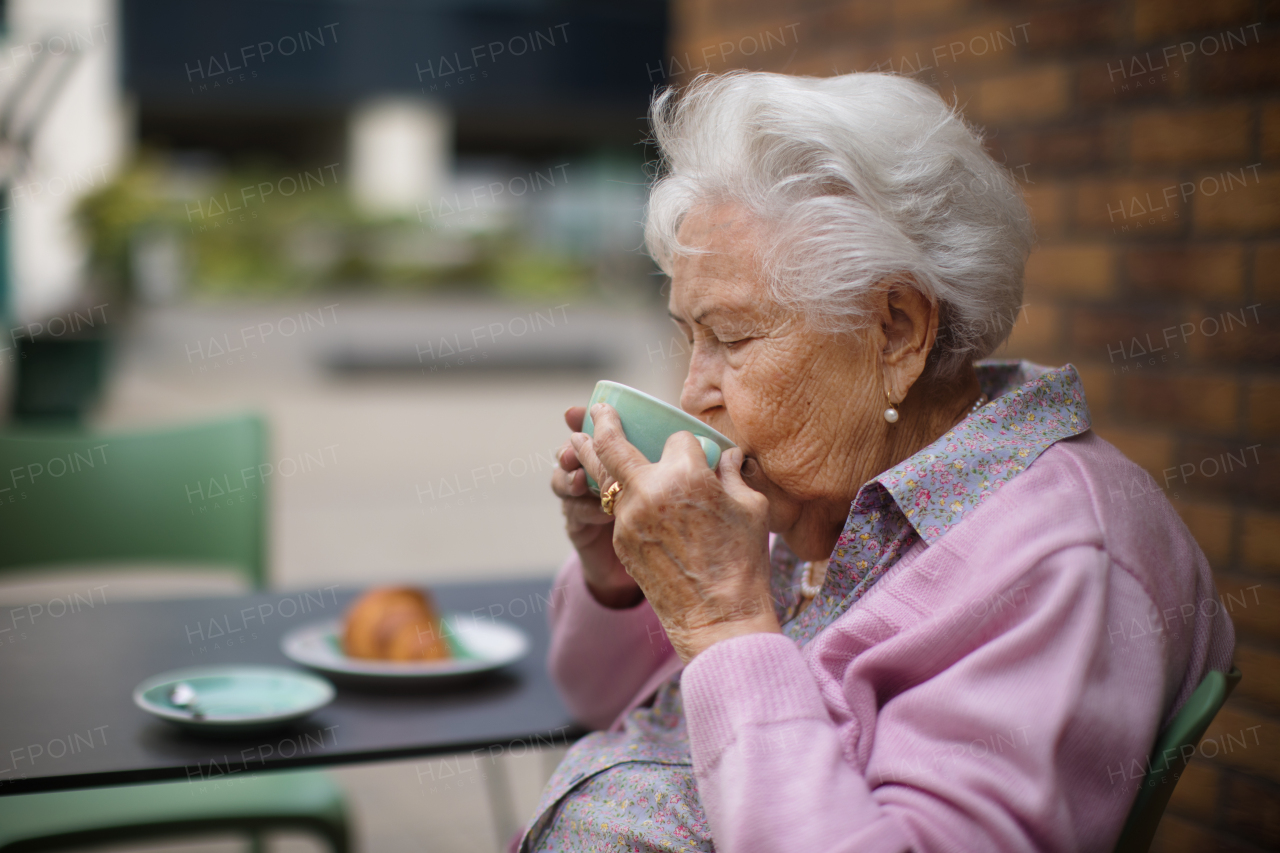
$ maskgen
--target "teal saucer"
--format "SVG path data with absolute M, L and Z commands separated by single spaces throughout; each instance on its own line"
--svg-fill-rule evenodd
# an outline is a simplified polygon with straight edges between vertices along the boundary
M 133 693 L 134 703 L 143 710 L 185 729 L 204 733 L 243 734 L 272 729 L 303 718 L 332 701 L 336 692 L 330 683 L 312 674 L 286 668 L 234 665 L 187 669 L 168 672 L 149 678 L 137 686 Z M 185 706 L 174 701 L 174 687 L 183 683 L 194 692 L 194 700 Z

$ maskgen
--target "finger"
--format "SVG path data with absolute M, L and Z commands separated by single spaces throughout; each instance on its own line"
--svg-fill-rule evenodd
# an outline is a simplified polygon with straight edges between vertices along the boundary
M 580 469 L 581 465 L 571 442 L 567 441 L 560 450 L 558 461 L 560 468 L 568 472 Z
M 610 475 L 604 464 L 598 457 L 595 444 L 592 438 L 584 433 L 573 433 L 570 438 L 577 457 L 584 470 L 603 488 L 610 484 L 615 478 Z
M 706 457 L 705 452 L 693 433 L 688 431 L 679 431 L 669 436 L 665 443 L 661 458 L 664 462 L 678 459 L 699 462 L 706 468 Z
M 666 470 L 666 476 L 663 481 L 663 488 L 665 496 L 688 495 L 700 491 L 716 480 L 715 474 L 708 466 L 705 452 L 695 436 L 690 431 L 679 431 L 667 437 L 660 460 Z
M 567 499 L 563 501 L 563 509 L 568 525 L 573 529 L 580 529 L 585 526 L 610 524 L 614 521 L 614 517 L 606 514 L 601 509 L 599 499 L 592 496 Z
M 718 469 L 721 481 L 726 494 L 737 503 L 744 504 L 749 506 L 758 505 L 762 502 L 767 503 L 765 496 L 748 485 L 743 478 L 742 470 L 744 463 L 744 454 L 741 448 L 733 447 L 722 453 Z
M 573 406 L 566 410 L 564 417 L 566 423 L 573 432 L 581 432 L 583 428 L 583 424 L 586 412 L 586 408 L 582 406 Z
M 629 478 L 636 470 L 650 464 L 647 458 L 627 440 L 621 421 L 615 409 L 605 403 L 600 403 L 593 407 L 591 412 L 594 424 L 593 451 L 613 479 L 625 485 Z M 602 482 L 597 476 L 597 482 Z
M 587 493 L 586 475 L 583 469 L 579 468 L 574 471 L 567 471 L 556 469 L 553 473 L 551 484 L 553 492 L 562 499 L 580 497 Z

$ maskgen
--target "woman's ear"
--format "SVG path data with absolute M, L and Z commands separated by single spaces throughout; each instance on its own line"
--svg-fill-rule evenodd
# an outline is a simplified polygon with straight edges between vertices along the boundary
M 937 337 L 939 315 L 938 306 L 909 278 L 886 282 L 879 295 L 877 304 L 883 338 L 882 359 L 886 389 L 894 404 L 904 401 L 911 388 L 923 373 Z

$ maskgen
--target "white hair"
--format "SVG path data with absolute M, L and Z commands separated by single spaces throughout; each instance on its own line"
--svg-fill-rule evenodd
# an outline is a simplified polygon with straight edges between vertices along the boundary
M 1034 239 L 1030 218 L 1015 179 L 984 150 L 981 136 L 929 86 L 891 73 L 855 73 L 829 78 L 800 77 L 760 72 L 733 72 L 721 75 L 702 74 L 681 93 L 669 88 L 655 96 L 651 106 L 653 133 L 662 156 L 661 171 L 652 189 L 646 224 L 646 246 L 664 272 L 671 274 L 674 255 L 693 251 L 676 237 L 685 216 L 697 206 L 729 202 L 742 205 L 769 228 L 759 256 L 775 300 L 803 311 L 810 324 L 832 332 L 858 327 L 867 320 L 864 295 L 879 282 L 911 279 L 939 308 L 941 326 L 930 369 L 939 379 L 954 375 L 963 365 L 989 355 L 1006 340 L 1022 303 L 1024 265 Z

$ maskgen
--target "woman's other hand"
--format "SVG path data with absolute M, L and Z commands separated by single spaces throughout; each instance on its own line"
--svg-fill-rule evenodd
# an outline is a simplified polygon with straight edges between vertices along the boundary
M 593 411 L 595 440 L 577 431 L 571 438 L 576 460 L 604 487 L 617 480 L 623 488 L 616 498 L 611 546 L 643 590 L 678 654 L 686 663 L 715 642 L 742 634 L 780 631 L 772 604 L 769 581 L 767 499 L 742 481 L 743 452 L 736 447 L 724 452 L 717 470 L 708 469 L 703 449 L 690 432 L 679 432 L 668 438 L 660 461 L 652 464 L 627 440 L 615 409 L 601 403 Z
M 562 501 L 568 535 L 578 554 L 583 568 L 584 579 L 593 596 L 604 606 L 617 609 L 634 606 L 643 599 L 643 593 L 619 559 L 614 547 L 614 518 L 601 511 L 600 499 L 589 491 L 586 480 L 586 473 L 571 442 L 566 441 L 558 453 L 559 466 L 553 473 L 551 486 L 554 492 Z M 586 407 L 576 406 L 566 410 L 565 421 L 574 433 L 581 433 Z

